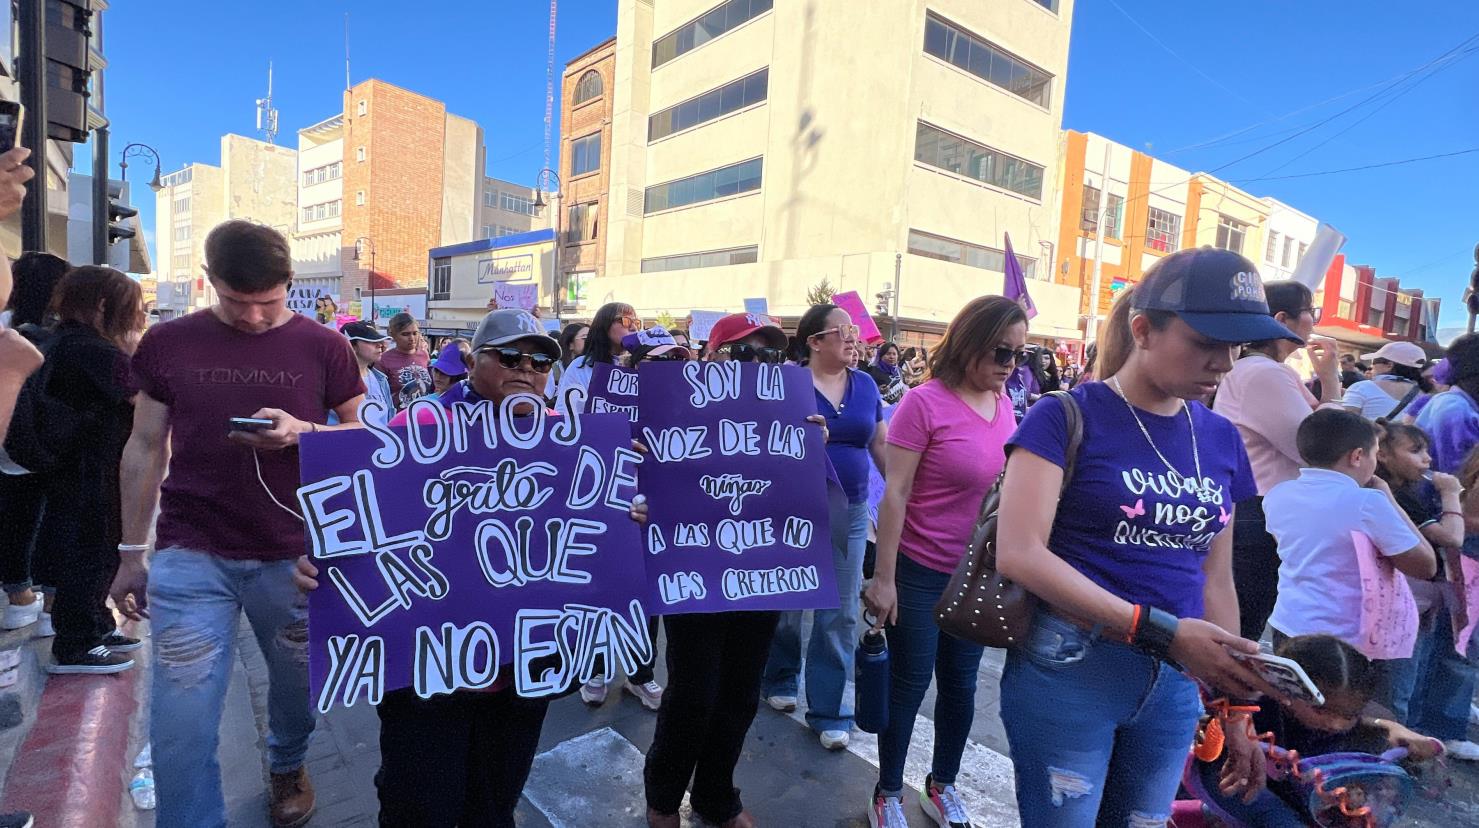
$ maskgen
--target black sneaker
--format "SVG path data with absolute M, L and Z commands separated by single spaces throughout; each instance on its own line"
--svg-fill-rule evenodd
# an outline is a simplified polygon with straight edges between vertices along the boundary
M 128 637 L 116 631 L 104 637 L 99 643 L 111 651 L 116 652 L 131 652 L 139 649 L 143 645 L 139 639 Z
M 134 666 L 133 659 L 125 655 L 114 653 L 104 646 L 100 645 L 73 657 L 56 659 L 48 668 L 50 674 L 111 674 L 121 672 Z
M 29 812 L 21 811 L 0 814 L 0 828 L 33 828 L 34 824 L 34 820 L 33 815 Z

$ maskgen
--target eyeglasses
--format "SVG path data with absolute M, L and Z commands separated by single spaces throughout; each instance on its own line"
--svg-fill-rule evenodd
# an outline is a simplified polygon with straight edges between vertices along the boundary
M 526 353 L 510 346 L 501 348 L 484 348 L 484 352 L 496 354 L 500 364 L 503 368 L 511 370 L 519 369 L 523 366 L 524 360 L 528 360 L 529 368 L 538 373 L 547 373 L 551 371 L 554 361 L 551 357 L 541 353 Z
M 812 337 L 824 337 L 832 333 L 838 333 L 841 339 L 845 341 L 856 339 L 860 332 L 860 328 L 853 324 L 845 323 L 836 327 L 824 330 L 812 335 Z
M 1323 312 L 1323 308 L 1306 307 L 1301 309 L 1300 314 L 1309 313 L 1314 324 L 1319 324 L 1322 318 Z
M 1025 362 L 1029 359 L 1029 352 L 1025 349 L 1014 349 L 1006 347 L 996 347 L 993 353 L 993 360 L 999 366 L 1004 367 L 1008 367 Z
M 676 350 L 663 353 L 662 355 L 648 356 L 644 357 L 643 361 L 655 362 L 668 361 L 688 361 L 688 355 Z
M 645 327 L 642 318 L 631 315 L 623 315 L 617 319 L 622 325 L 630 330 L 641 330 Z
M 777 364 L 782 362 L 784 358 L 784 351 L 770 347 L 757 347 L 742 343 L 731 343 L 718 348 L 714 353 L 725 355 L 730 359 L 740 362 L 758 362 L 764 364 Z

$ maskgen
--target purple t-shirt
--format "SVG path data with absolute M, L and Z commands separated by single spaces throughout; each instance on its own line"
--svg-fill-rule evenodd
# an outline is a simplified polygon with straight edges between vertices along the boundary
M 1091 381 L 1070 392 L 1083 411 L 1084 434 L 1073 479 L 1060 499 L 1048 546 L 1056 554 L 1107 591 L 1132 603 L 1149 605 L 1183 617 L 1203 617 L 1203 563 L 1213 538 L 1229 523 L 1234 505 L 1257 494 L 1243 442 L 1231 422 L 1197 402 L 1189 402 L 1202 475 L 1197 482 L 1191 430 L 1185 413 L 1163 416 L 1131 409 L 1108 384 Z M 1031 408 L 1010 443 L 1063 467 L 1068 438 L 1062 404 L 1055 398 L 1045 397 Z M 1169 471 L 1136 423 L 1136 414 L 1156 446 L 1177 472 Z
M 305 546 L 302 522 L 276 505 L 258 480 L 252 449 L 227 439 L 229 418 L 248 417 L 264 406 L 281 409 L 301 420 L 324 424 L 329 411 L 365 392 L 349 340 L 307 316 L 295 314 L 287 323 L 261 334 L 245 333 L 220 321 L 209 309 L 151 327 L 142 338 L 132 364 L 141 391 L 169 408 L 171 454 L 168 475 L 162 485 L 156 547 L 182 546 L 232 559 L 279 560 L 302 556 Z M 292 507 L 300 480 L 298 450 L 258 451 L 262 477 L 278 501 Z
M 906 510 L 899 550 L 921 565 L 938 571 L 952 572 L 965 552 L 982 500 L 1000 473 L 1005 461 L 1004 448 L 1016 425 L 1009 396 L 999 393 L 997 411 L 989 423 L 939 380 L 931 380 L 905 393 L 890 421 L 886 442 L 921 454 Z
M 1005 390 L 1011 399 L 1016 421 L 1021 422 L 1031 402 L 1031 397 L 1041 394 L 1041 389 L 1036 377 L 1031 368 L 1024 364 L 1017 367 L 1007 380 Z

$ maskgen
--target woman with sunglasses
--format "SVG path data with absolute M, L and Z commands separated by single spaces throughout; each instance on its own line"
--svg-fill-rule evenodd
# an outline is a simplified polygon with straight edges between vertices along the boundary
M 567 392 L 573 388 L 587 390 L 595 363 L 619 364 L 626 350 L 622 343 L 623 338 L 642 329 L 643 323 L 629 304 L 612 302 L 606 304 L 597 310 L 586 336 L 580 356 L 570 361 L 559 380 L 556 407 L 560 408 Z M 606 698 L 603 686 L 592 690 L 590 697 L 583 688 L 582 696 L 588 703 L 599 704 Z
M 858 331 L 846 311 L 831 304 L 813 305 L 799 320 L 797 334 L 812 379 L 818 412 L 827 420 L 829 435 L 826 450 L 847 498 L 830 511 L 834 565 L 840 608 L 815 611 L 806 656 L 807 721 L 827 750 L 846 748 L 853 722 L 845 692 L 856 642 L 863 558 L 867 540 L 869 457 L 883 470 L 886 430 L 879 387 L 870 376 L 853 368 L 859 353 Z M 763 682 L 763 698 L 775 710 L 788 713 L 797 706 L 798 678 L 802 665 L 801 631 L 802 611 L 783 612 L 775 634 Z
M 1258 495 L 1240 504 L 1233 529 L 1233 570 L 1239 606 L 1240 634 L 1245 638 L 1258 641 L 1275 603 L 1280 560 L 1274 538 L 1266 531 L 1262 498 L 1275 485 L 1298 477 L 1303 462 L 1295 441 L 1299 424 L 1321 405 L 1339 405 L 1341 392 L 1335 343 L 1310 337 L 1320 317 L 1309 288 L 1297 282 L 1281 281 L 1265 285 L 1265 295 L 1272 317 L 1298 338 L 1278 338 L 1250 343 L 1219 386 L 1212 409 L 1236 425 L 1249 456 Z M 1307 342 L 1322 398 L 1315 398 L 1286 361 Z
M 690 801 L 694 813 L 707 823 L 726 828 L 754 828 L 754 818 L 744 809 L 733 777 L 746 735 L 759 706 L 761 678 L 780 613 L 772 611 L 734 611 L 666 616 L 668 684 L 659 709 L 653 742 L 647 753 L 644 774 L 649 828 L 680 828 L 679 807 L 692 782 Z M 705 359 L 716 362 L 732 360 L 781 364 L 788 340 L 781 329 L 754 315 L 741 313 L 724 316 L 711 328 Z M 820 417 L 813 415 L 807 420 L 825 426 Z
M 874 577 L 863 600 L 888 632 L 891 657 L 889 726 L 879 735 L 879 780 L 867 815 L 872 828 L 906 828 L 902 799 L 905 762 L 918 709 L 934 675 L 937 683 L 933 764 L 919 799 L 926 814 L 941 826 L 968 826 L 971 820 L 954 785 L 973 720 L 981 646 L 941 632 L 932 614 L 967 546 L 979 505 L 1005 464 L 1004 447 L 1017 424 L 1005 383 L 1025 357 L 1027 318 L 1020 304 L 997 295 L 973 299 L 956 315 L 929 360 L 930 379 L 904 395 L 887 429 L 885 494 L 879 508 Z
M 1252 473 L 1236 427 L 1200 403 L 1232 367 L 1236 343 L 1282 339 L 1294 335 L 1270 315 L 1254 264 L 1235 253 L 1203 246 L 1164 257 L 1119 298 L 1101 335 L 1100 377 L 1072 391 L 1084 431 L 1067 481 L 1069 433 L 1065 405 L 1054 396 L 1033 407 L 1013 437 L 1002 489 L 996 543 L 998 571 L 1040 599 L 1029 632 L 1007 655 L 1001 682 L 1001 715 L 1009 742 L 1021 822 L 1028 826 L 1161 825 L 1167 820 L 1203 709 L 1197 681 L 1238 699 L 1278 694 L 1238 657 L 1258 653 L 1258 643 L 1238 637 L 1238 609 L 1232 581 L 1232 522 L 1236 506 L 1255 493 Z M 1236 716 L 1225 730 L 1224 795 L 1254 796 L 1266 778 L 1263 755 Z

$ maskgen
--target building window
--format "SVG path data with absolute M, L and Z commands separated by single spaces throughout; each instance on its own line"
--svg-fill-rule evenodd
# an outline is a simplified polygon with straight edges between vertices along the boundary
M 569 209 L 568 217 L 567 243 L 571 244 L 591 241 L 597 239 L 598 227 L 598 202 L 572 205 Z
M 363 145 L 356 148 L 356 162 L 364 162 L 366 158 L 366 149 Z
M 926 52 L 976 76 L 987 82 L 1043 107 L 1048 107 L 1050 102 L 1052 76 L 1046 72 L 957 26 L 932 14 L 927 17 L 924 48 Z
M 537 213 L 530 199 L 505 192 L 500 192 L 500 206 L 502 210 L 532 216 Z
M 492 238 L 501 238 L 506 236 L 518 234 L 527 231 L 516 228 L 499 224 L 494 224 Z
M 188 278 L 191 276 L 191 258 L 189 253 L 176 254 L 173 258 L 173 267 L 178 277 Z
M 774 0 L 729 0 L 712 9 L 697 19 L 683 25 L 656 40 L 653 45 L 652 68 L 656 68 L 720 36 L 771 9 Z
M 163 176 L 160 182 L 164 188 L 168 188 L 185 184 L 190 183 L 193 177 L 193 167 L 187 167 L 179 171 Z
M 1168 211 L 1150 207 L 1147 225 L 1146 248 L 1165 253 L 1175 252 L 1179 247 L 1181 217 Z
M 188 196 L 174 200 L 172 209 L 174 215 L 186 214 L 190 212 L 191 198 Z
M 451 276 L 451 257 L 433 258 L 431 278 L 431 300 L 446 300 L 450 298 Z
M 363 100 L 359 100 L 357 104 L 357 114 L 364 117 L 367 113 L 367 101 Z
M 573 105 L 578 105 L 601 96 L 603 92 L 603 84 L 601 76 L 598 71 L 592 69 L 583 74 L 577 84 L 573 101 Z
M 1216 247 L 1241 254 L 1248 225 L 1225 216 L 1219 215 L 1219 220 L 1215 245 Z
M 995 248 L 960 241 L 911 229 L 908 240 L 908 253 L 1001 273 L 1005 273 L 1005 252 Z M 1017 254 L 1017 260 L 1027 278 L 1036 278 L 1036 259 Z
M 1098 232 L 1098 219 L 1100 191 L 1097 187 L 1085 186 L 1084 190 L 1081 226 L 1085 232 L 1094 233 Z M 1121 239 L 1120 232 L 1124 201 L 1121 196 L 1110 193 L 1106 207 L 1106 238 Z
M 1291 237 L 1285 236 L 1283 246 L 1281 263 L 1283 268 L 1289 268 L 1293 266 L 1293 259 L 1295 240 Z
M 1033 0 L 1038 4 L 1049 11 L 1057 14 L 1058 8 L 1058 0 Z
M 342 174 L 342 167 L 341 162 L 335 162 L 303 171 L 303 185 L 309 186 L 341 178 Z
M 973 142 L 920 121 L 917 128 L 915 160 L 925 164 L 1040 200 L 1042 195 L 1044 167 Z
M 499 194 L 496 189 L 484 190 L 483 197 L 483 206 L 490 208 L 496 208 L 498 205 L 498 198 Z
M 645 193 L 645 213 L 651 213 L 708 201 L 736 194 L 760 190 L 762 175 L 762 158 L 755 158 L 743 162 L 674 181 L 648 187 Z
M 640 272 L 653 273 L 677 270 L 726 266 L 756 262 L 758 257 L 758 246 L 753 245 L 742 247 L 713 251 L 642 259 Z
M 654 114 L 649 119 L 649 141 L 656 140 L 718 118 L 743 108 L 766 101 L 768 92 L 768 72 L 767 68 Z
M 307 206 L 303 208 L 303 218 L 304 222 L 319 221 L 340 217 L 341 205 L 340 200 L 335 200 Z
M 1308 244 L 1301 242 L 1298 244 L 1297 257 L 1295 263 L 1296 267 L 1301 262 L 1307 250 Z
M 1278 243 L 1280 237 L 1278 233 L 1270 230 L 1266 247 L 1265 258 L 1269 264 L 1274 265 L 1278 264 L 1278 252 L 1279 248 Z
M 571 175 L 580 175 L 600 170 L 601 140 L 600 131 L 575 139 L 572 143 L 572 162 Z
M 179 242 L 184 242 L 190 240 L 191 236 L 191 227 L 188 223 L 174 228 L 174 241 Z
M 363 206 L 366 202 L 366 194 L 364 190 L 358 190 L 355 197 L 357 206 Z

